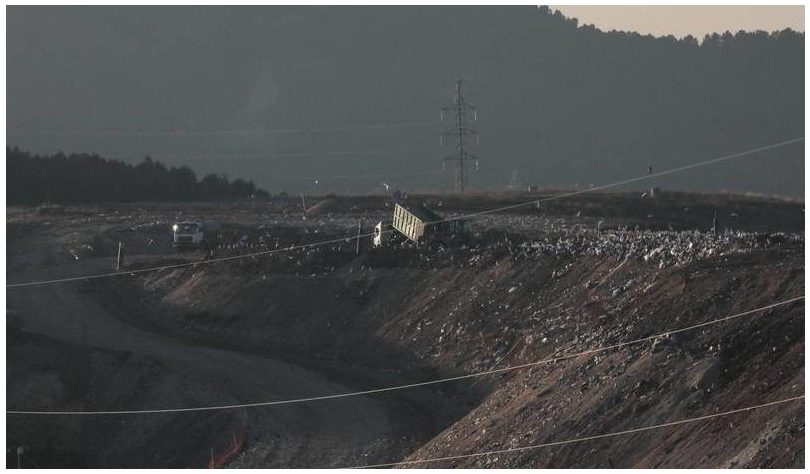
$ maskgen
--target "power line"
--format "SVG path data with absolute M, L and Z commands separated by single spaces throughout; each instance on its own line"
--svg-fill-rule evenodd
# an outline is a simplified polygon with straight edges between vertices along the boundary
M 679 167 L 640 176 L 576 191 L 555 195 L 547 198 L 537 199 L 516 204 L 501 207 L 441 220 L 430 222 L 432 224 L 462 219 L 534 205 L 539 202 L 543 202 L 585 194 L 592 192 L 650 179 L 696 168 L 777 148 L 805 140 L 804 136 L 765 146 L 716 158 L 702 161 Z
M 626 184 L 650 179 L 715 163 L 741 157 L 803 141 L 805 137 L 801 137 L 721 157 L 703 161 L 655 173 L 647 174 L 624 180 L 593 187 L 577 191 L 570 192 L 482 211 L 470 213 L 426 223 L 435 224 L 463 219 L 525 207 L 539 203 L 585 194 Z M 304 245 L 294 245 L 286 248 L 211 259 L 174 265 L 160 266 L 123 272 L 115 272 L 96 275 L 74 277 L 40 281 L 15 283 L 6 285 L 6 289 L 85 280 L 136 274 L 167 269 L 186 267 L 239 259 L 247 258 L 332 244 L 355 239 L 370 237 L 372 233 L 342 238 L 322 241 Z
M 274 158 L 295 157 L 318 156 L 330 156 L 383 155 L 393 153 L 420 152 L 433 151 L 433 149 L 427 148 L 392 148 L 390 149 L 375 149 L 344 151 L 299 151 L 268 153 L 242 154 L 187 155 L 165 154 L 159 154 L 155 153 L 154 157 L 158 159 L 179 159 L 193 161 L 210 161 L 227 159 L 231 158 L 240 159 L 255 159 Z
M 298 181 L 315 181 L 319 182 L 323 181 L 361 179 L 380 179 L 401 177 L 424 176 L 442 175 L 441 171 L 424 171 L 422 172 L 406 172 L 396 173 L 374 174 L 340 175 L 315 176 L 305 177 L 301 176 L 290 178 L 269 178 L 269 181 L 278 182 L 285 182 L 293 180 Z
M 301 178 L 304 179 L 317 180 L 322 181 L 352 179 L 371 179 L 399 177 L 420 176 L 428 176 L 442 174 L 438 171 L 429 171 L 425 172 L 406 172 L 400 173 L 378 174 L 345 175 L 339 175 L 308 178 Z
M 119 129 L 82 129 L 70 130 L 48 129 L 12 129 L 6 131 L 8 135 L 85 135 L 108 136 L 195 136 L 218 135 L 255 135 L 315 132 L 333 132 L 394 129 L 399 128 L 414 128 L 436 126 L 435 122 L 424 122 L 411 122 L 346 126 L 324 127 L 305 127 L 283 128 L 251 129 L 188 130 L 141 130 Z
M 211 411 L 296 404 L 300 403 L 344 398 L 381 393 L 433 385 L 529 368 L 544 364 L 549 364 L 631 345 L 727 321 L 795 302 L 804 299 L 804 295 L 794 298 L 729 316 L 662 333 L 633 340 L 571 354 L 541 360 L 529 363 L 457 376 L 409 384 L 359 391 L 328 395 L 273 401 L 226 405 L 199 407 L 133 410 L 62 411 L 51 411 L 7 410 L 6 414 L 26 415 L 121 415 Z
M 621 431 L 540 444 L 527 446 L 467 454 L 398 462 L 350 467 L 355 469 L 362 468 L 379 468 L 454 460 L 523 451 L 587 441 L 647 431 L 706 420 L 773 406 L 796 401 L 806 398 L 802 395 L 789 398 L 708 415 L 669 422 Z
M 40 281 L 10 284 L 5 285 L 8 288 L 15 288 L 60 283 L 88 280 L 127 275 L 132 275 L 156 271 L 174 269 L 232 260 L 236 260 L 261 256 L 265 256 L 289 251 L 298 250 L 320 246 L 341 243 L 347 243 L 358 238 L 370 237 L 374 233 L 368 233 L 357 236 L 351 236 L 306 244 L 292 246 L 276 249 L 245 254 L 214 258 L 201 261 L 187 262 L 179 264 L 175 264 L 129 270 L 121 272 L 112 272 L 87 276 L 71 277 Z
M 519 337 L 514 343 L 502 356 L 498 358 L 488 370 L 492 370 L 500 364 L 504 360 L 522 343 L 526 343 L 526 339 Z M 479 382 L 484 379 L 478 378 L 471 386 L 472 387 L 474 386 Z

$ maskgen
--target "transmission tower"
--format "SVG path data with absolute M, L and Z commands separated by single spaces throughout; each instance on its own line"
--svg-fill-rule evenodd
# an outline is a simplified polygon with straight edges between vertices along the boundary
M 462 88 L 462 80 L 458 79 L 455 97 L 453 104 L 442 108 L 441 115 L 441 121 L 444 125 L 444 112 L 454 113 L 454 123 L 443 131 L 441 144 L 445 136 L 455 137 L 455 150 L 453 154 L 444 158 L 443 167 L 450 161 L 455 162 L 455 193 L 464 193 L 467 183 L 467 177 L 466 162 L 474 160 L 476 171 L 478 170 L 478 157 L 468 151 L 474 146 L 478 146 L 479 142 L 478 132 L 474 129 L 474 125 L 477 121 L 477 114 L 474 106 L 466 102 Z

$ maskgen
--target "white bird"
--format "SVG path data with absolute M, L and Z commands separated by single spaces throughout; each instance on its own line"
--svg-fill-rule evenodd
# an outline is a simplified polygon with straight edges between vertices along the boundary
M 385 188 L 387 192 L 389 189 L 389 184 L 388 184 L 384 182 L 381 183 Z

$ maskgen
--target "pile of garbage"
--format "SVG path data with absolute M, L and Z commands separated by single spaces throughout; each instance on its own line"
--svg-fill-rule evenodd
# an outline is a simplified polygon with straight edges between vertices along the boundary
M 560 234 L 551 234 L 544 238 L 524 242 L 518 245 L 518 254 L 529 256 L 535 254 L 580 256 L 585 255 L 608 256 L 642 260 L 648 263 L 657 264 L 660 268 L 683 265 L 692 261 L 711 257 L 752 252 L 777 248 L 803 248 L 804 240 L 804 233 L 776 233 L 770 234 L 735 232 L 729 232 L 717 235 L 699 232 L 649 231 L 621 231 L 607 233 L 587 232 Z
M 375 265 L 390 266 L 441 267 L 446 265 L 479 266 L 494 262 L 506 255 L 516 259 L 531 258 L 543 255 L 566 257 L 601 256 L 642 261 L 660 268 L 680 267 L 697 260 L 781 249 L 801 251 L 804 245 L 804 233 L 762 233 L 728 232 L 719 234 L 691 231 L 617 231 L 603 232 L 571 230 L 536 234 L 530 239 L 520 234 L 495 238 L 486 238 L 454 248 L 415 249 L 406 242 L 372 252 Z M 324 252 L 355 252 L 356 242 L 352 233 L 343 228 L 325 225 L 318 228 L 297 228 L 277 226 L 263 226 L 251 229 L 240 229 L 239 233 L 215 250 L 221 255 L 279 250 L 290 248 L 298 249 L 297 258 Z M 328 240 L 330 245 L 307 247 L 307 244 Z M 368 251 L 368 241 L 361 244 L 363 254 Z

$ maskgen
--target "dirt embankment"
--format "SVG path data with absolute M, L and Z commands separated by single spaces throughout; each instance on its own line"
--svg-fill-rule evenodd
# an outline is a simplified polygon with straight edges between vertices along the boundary
M 141 299 L 143 307 L 120 315 L 135 324 L 194 341 L 285 357 L 300 364 L 330 370 L 342 383 L 362 389 L 521 364 L 661 333 L 804 295 L 803 251 L 796 247 L 708 257 L 670 266 L 606 255 L 516 255 L 503 248 L 480 252 L 454 251 L 434 257 L 409 252 L 362 255 L 326 251 L 289 254 L 151 274 L 139 279 L 110 280 L 95 287 L 108 302 Z M 650 342 L 527 369 L 422 389 L 379 395 L 407 401 L 401 405 L 438 418 L 435 424 L 421 422 L 409 461 L 517 447 L 612 432 L 748 406 L 804 393 L 804 335 L 803 303 L 797 303 Z M 597 441 L 429 464 L 425 466 L 562 467 L 803 467 L 803 403 L 799 402 L 700 423 Z M 442 411 L 449 399 L 457 410 Z M 243 458 L 240 465 L 260 465 Z
M 16 288 L 8 290 L 8 311 L 28 338 L 20 349 L 9 350 L 8 402 L 11 410 L 61 411 L 162 409 L 219 406 L 347 391 L 346 387 L 304 368 L 237 350 L 223 350 L 181 341 L 169 334 L 159 335 L 138 329 L 114 317 L 99 305 L 81 282 Z M 408 406 L 396 410 L 367 396 L 322 403 L 243 410 L 83 415 L 15 414 L 9 425 L 10 452 L 23 445 L 25 461 L 46 460 L 46 467 L 203 467 L 229 448 L 234 438 L 246 440 L 237 449 L 248 449 L 259 466 L 323 467 L 381 461 L 385 455 L 412 451 L 418 439 L 410 435 L 428 415 L 417 409 L 406 422 L 393 423 L 388 411 L 407 416 Z M 64 264 L 64 248 L 79 235 L 89 235 L 95 226 L 61 221 L 33 237 L 10 242 L 11 281 L 41 281 L 63 276 L 96 274 L 109 271 L 110 258 L 88 257 Z M 37 398 L 38 391 L 51 394 L 38 379 L 59 377 L 52 398 Z M 116 308 L 138 309 L 137 299 L 115 301 Z M 42 442 L 45 430 L 53 434 L 55 446 Z M 77 440 L 77 431 L 90 434 Z M 154 257 L 139 257 L 153 263 Z
M 242 420 L 232 413 L 191 413 L 154 416 L 41 416 L 7 415 L 7 463 L 9 467 L 17 465 L 16 448 L 23 447 L 20 465 L 24 468 L 59 468 L 114 467 L 118 468 L 155 467 L 205 467 L 208 457 L 198 449 L 198 439 L 205 437 L 216 450 L 226 446 L 231 432 L 239 430 Z M 134 406 L 158 406 L 175 403 L 197 403 L 195 393 L 202 387 L 169 369 L 158 360 L 126 352 L 104 351 L 72 344 L 26 332 L 13 321 L 7 326 L 7 401 L 9 408 L 17 410 L 74 411 L 94 410 L 101 406 L 110 409 L 127 409 Z

